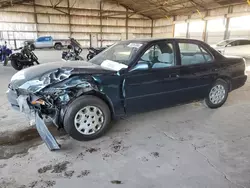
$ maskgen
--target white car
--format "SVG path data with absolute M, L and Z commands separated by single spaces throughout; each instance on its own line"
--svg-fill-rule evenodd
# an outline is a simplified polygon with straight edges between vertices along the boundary
M 215 45 L 210 45 L 222 54 L 225 55 L 232 56 L 249 57 L 250 57 L 250 40 L 246 39 L 229 39 L 222 41 L 218 43 Z

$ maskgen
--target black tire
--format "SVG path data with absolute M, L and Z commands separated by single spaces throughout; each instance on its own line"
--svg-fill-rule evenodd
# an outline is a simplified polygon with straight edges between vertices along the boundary
M 61 45 L 63 44 L 58 43 L 54 45 L 54 48 L 57 50 L 61 50 L 63 46 Z
M 215 81 L 215 82 L 209 91 L 207 98 L 205 98 L 205 102 L 208 107 L 214 109 L 214 108 L 218 108 L 222 106 L 226 101 L 228 96 L 229 90 L 229 83 L 226 81 L 222 79 L 219 79 Z M 210 97 L 209 97 L 212 90 L 215 86 L 219 86 L 219 85 L 223 87 L 225 91 L 224 97 L 222 101 L 216 104 L 215 104 L 211 101 Z
M 11 60 L 11 64 L 14 69 L 17 70 L 22 70 L 23 69 L 23 65 L 16 60 Z
M 93 58 L 94 56 L 94 55 L 89 53 L 87 56 L 87 60 L 89 60 Z
M 34 44 L 30 44 L 30 50 L 33 51 L 35 50 L 35 45 Z
M 64 116 L 64 120 L 63 121 L 65 131 L 73 138 L 79 141 L 83 141 L 92 140 L 100 137 L 107 131 L 110 126 L 111 117 L 111 113 L 109 108 L 107 104 L 102 100 L 97 97 L 89 95 L 85 95 L 76 99 L 71 103 L 70 103 Z M 98 107 L 101 111 L 103 114 L 104 118 L 102 127 L 96 132 L 90 135 L 86 135 L 79 132 L 78 131 L 75 126 L 74 121 L 76 114 L 83 108 L 88 105 Z

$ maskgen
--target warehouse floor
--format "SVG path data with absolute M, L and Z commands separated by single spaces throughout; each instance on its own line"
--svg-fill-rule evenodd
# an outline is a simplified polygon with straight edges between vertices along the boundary
M 11 110 L 6 101 L 5 92 L 8 82 L 15 71 L 9 66 L 0 68 L 0 77 L 1 81 L 0 90 L 0 188 L 11 188 L 70 187 L 75 188 L 90 187 L 140 187 L 144 188 L 161 187 L 177 188 L 182 187 L 199 188 L 203 187 L 212 188 L 250 188 L 250 182 L 250 152 L 249 148 L 250 136 L 249 122 L 250 102 L 250 81 L 243 87 L 231 93 L 226 104 L 221 108 L 214 110 L 207 108 L 200 102 L 193 103 L 136 115 L 124 118 L 115 122 L 113 128 L 102 138 L 88 142 L 79 142 L 70 138 L 62 132 L 57 133 L 57 138 L 62 147 L 61 151 L 50 152 L 41 141 L 34 129 L 30 129 L 27 120 L 20 114 Z M 60 60 L 60 52 L 42 51 L 35 51 L 42 62 Z M 3 146 L 5 142 L 9 142 L 9 146 Z

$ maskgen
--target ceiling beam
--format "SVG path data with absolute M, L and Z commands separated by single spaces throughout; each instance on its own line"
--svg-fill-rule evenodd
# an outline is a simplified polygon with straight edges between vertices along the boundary
M 164 6 L 171 6 L 178 5 L 182 3 L 186 3 L 190 1 L 188 0 L 178 0 L 180 1 L 176 1 L 172 3 L 166 3 L 166 0 L 164 4 L 157 6 L 156 6 L 152 8 L 145 9 L 140 11 L 134 12 L 137 14 L 139 14 L 147 12 L 161 8 L 164 8 Z

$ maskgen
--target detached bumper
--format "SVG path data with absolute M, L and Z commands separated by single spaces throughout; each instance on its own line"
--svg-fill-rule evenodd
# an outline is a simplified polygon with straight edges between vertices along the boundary
M 43 120 L 39 115 L 40 114 L 36 113 L 36 127 L 38 132 L 42 139 L 45 143 L 47 146 L 51 151 L 58 150 L 60 149 L 60 145 L 59 145 L 54 137 L 50 132 L 45 124 Z
M 50 132 L 45 124 L 43 119 L 40 116 L 38 112 L 34 112 L 34 110 L 29 108 L 31 107 L 29 105 L 27 102 L 27 96 L 17 96 L 17 94 L 14 90 L 8 89 L 7 93 L 7 97 L 10 104 L 11 104 L 12 108 L 18 111 L 23 112 L 30 118 L 35 119 L 36 125 L 37 130 L 42 139 L 50 150 L 58 150 L 60 149 L 60 145 L 59 145 L 54 137 Z
M 8 100 L 13 109 L 18 110 L 16 111 L 20 111 L 20 109 L 17 99 L 18 97 L 16 92 L 10 89 L 8 89 L 6 93 L 7 95 Z

